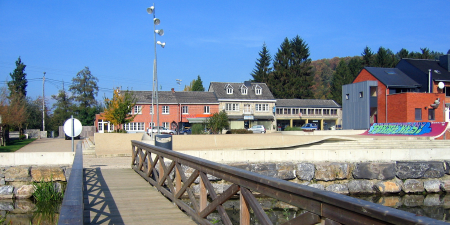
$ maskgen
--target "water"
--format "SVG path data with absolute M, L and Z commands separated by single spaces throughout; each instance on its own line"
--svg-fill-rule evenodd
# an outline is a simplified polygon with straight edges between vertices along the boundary
M 32 200 L 28 199 L 24 199 L 16 200 L 9 199 L 5 200 L 0 200 L 0 224 L 17 224 L 22 225 L 39 224 L 43 225 L 50 224 L 57 224 L 59 217 L 59 210 L 62 203 L 46 204 L 35 204 Z

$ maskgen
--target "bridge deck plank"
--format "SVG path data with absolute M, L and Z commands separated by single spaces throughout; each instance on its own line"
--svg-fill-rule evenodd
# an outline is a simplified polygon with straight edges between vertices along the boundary
M 197 224 L 152 187 L 141 177 L 131 169 L 108 169 L 102 170 L 99 168 L 85 168 L 84 175 L 85 182 L 84 201 L 85 208 L 84 213 L 85 224 Z

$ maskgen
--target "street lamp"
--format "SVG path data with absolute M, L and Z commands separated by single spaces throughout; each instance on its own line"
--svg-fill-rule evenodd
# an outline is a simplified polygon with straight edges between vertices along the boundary
M 163 37 L 164 33 L 163 29 L 157 30 L 156 29 L 156 25 L 160 25 L 160 21 L 159 19 L 155 17 L 155 9 L 154 5 L 146 9 L 148 13 L 149 14 L 153 14 L 154 36 L 154 51 L 155 55 L 153 67 L 153 71 L 152 92 L 152 114 L 151 119 L 152 127 L 151 134 L 152 140 L 154 140 L 153 133 L 154 124 L 153 120 L 154 108 L 154 99 L 156 100 L 156 104 L 157 108 L 156 107 L 157 119 L 157 133 L 160 134 L 159 123 L 159 106 L 158 91 L 157 70 L 157 57 L 156 46 L 157 44 L 161 46 L 163 49 L 165 46 L 165 42 L 156 41 L 156 34 L 157 34 Z M 156 89 L 155 91 L 155 87 L 156 85 Z

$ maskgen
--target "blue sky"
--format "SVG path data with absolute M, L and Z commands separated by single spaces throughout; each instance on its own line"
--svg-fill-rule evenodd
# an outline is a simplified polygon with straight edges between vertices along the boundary
M 47 80 L 45 88 L 46 99 L 61 90 L 63 80 L 67 89 L 76 73 L 87 66 L 99 80 L 98 84 L 101 89 L 97 98 L 102 101 L 104 95 L 111 97 L 114 86 L 136 90 L 151 90 L 152 68 L 154 57 L 153 16 L 146 13 L 146 8 L 155 4 L 157 17 L 162 21 L 156 29 L 164 29 L 165 35 L 156 39 L 167 44 L 165 48 L 157 47 L 159 86 L 165 91 L 174 88 L 179 91 L 199 74 L 207 90 L 210 82 L 242 82 L 250 79 L 259 52 L 265 42 L 273 57 L 285 37 L 290 39 L 298 35 L 309 45 L 311 60 L 359 55 L 367 45 L 375 52 L 382 46 L 396 52 L 403 48 L 412 51 L 420 51 L 420 48 L 427 47 L 432 50 L 446 53 L 450 48 L 450 21 L 448 17 L 449 0 L 432 1 L 251 1 L 181 1 L 95 0 L 41 0 L 37 1 L 9 0 L 0 0 L 0 85 L 4 85 L 15 68 L 15 62 L 19 56 L 27 66 L 28 96 L 35 98 L 42 95 L 42 75 L 45 70 Z M 176 79 L 182 79 L 181 86 L 177 84 Z

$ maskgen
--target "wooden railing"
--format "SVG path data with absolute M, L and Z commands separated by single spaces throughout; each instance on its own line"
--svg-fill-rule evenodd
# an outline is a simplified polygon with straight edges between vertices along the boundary
M 59 225 L 63 224 L 80 225 L 84 224 L 83 217 L 84 210 L 83 191 L 83 159 L 82 144 L 80 140 L 76 147 L 75 155 L 68 183 L 65 192 L 64 197 L 60 211 L 60 216 L 58 222 Z
M 260 224 L 273 224 L 270 220 L 255 197 L 254 192 L 279 200 L 308 211 L 283 224 L 315 224 L 319 223 L 326 224 L 447 224 L 440 221 L 391 208 L 351 197 L 306 186 L 262 175 L 237 168 L 217 163 L 136 141 L 132 141 L 132 168 L 152 185 L 200 224 L 212 224 L 205 217 L 217 210 L 224 224 L 233 224 L 222 205 L 235 195 L 239 195 L 240 205 L 240 224 L 250 224 L 250 208 Z M 232 183 L 232 185 L 220 195 L 216 194 L 212 185 L 208 179 L 208 174 Z M 200 177 L 200 196 L 195 196 L 191 186 L 198 177 Z M 184 168 L 189 167 L 195 171 L 186 176 Z M 187 194 L 190 200 L 190 204 L 186 204 L 181 198 Z

